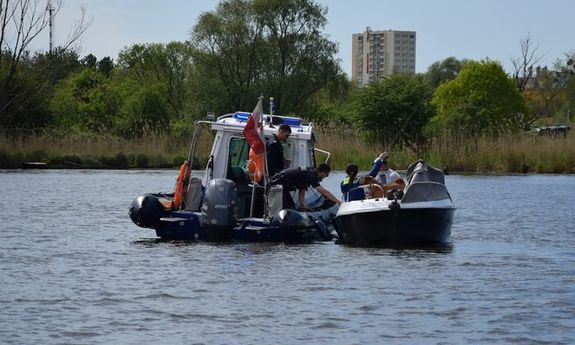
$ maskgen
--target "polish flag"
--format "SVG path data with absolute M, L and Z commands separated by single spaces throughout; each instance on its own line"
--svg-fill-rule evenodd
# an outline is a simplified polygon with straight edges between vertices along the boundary
M 260 98 L 253 112 L 249 118 L 245 127 L 244 126 L 243 134 L 250 147 L 254 152 L 257 155 L 261 154 L 265 152 L 264 139 L 263 140 L 262 125 L 263 109 L 262 98 Z

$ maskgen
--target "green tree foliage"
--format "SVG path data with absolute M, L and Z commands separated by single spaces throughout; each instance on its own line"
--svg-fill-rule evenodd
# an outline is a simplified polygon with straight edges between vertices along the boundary
M 107 77 L 110 77 L 114 67 L 113 60 L 109 57 L 104 57 L 104 58 L 99 61 L 98 60 L 97 66 L 98 70 Z
M 468 60 L 459 60 L 454 57 L 449 57 L 443 60 L 435 62 L 427 68 L 426 76 L 429 81 L 434 88 L 438 87 L 441 83 L 455 79 L 461 70 L 461 68 Z
M 480 62 L 469 62 L 464 65 L 459 75 L 453 80 L 440 85 L 435 92 L 432 103 L 437 107 L 437 114 L 432 120 L 429 127 L 429 131 L 437 131 L 443 129 L 448 129 L 465 136 L 498 135 L 504 132 L 514 131 L 520 129 L 522 125 L 521 120 L 522 116 L 527 110 L 525 101 L 512 80 L 508 78 L 499 63 L 491 61 L 484 61 Z
M 122 78 L 127 78 L 132 80 L 140 87 L 144 89 L 141 94 L 148 94 L 150 85 L 157 92 L 163 89 L 163 96 L 166 100 L 166 111 L 168 116 L 174 120 L 185 116 L 190 108 L 191 83 L 193 70 L 190 45 L 178 42 L 172 42 L 168 44 L 136 44 L 119 52 L 118 65 Z
M 70 76 L 58 84 L 55 89 L 55 93 L 50 103 L 50 109 L 55 114 L 55 118 L 59 126 L 64 128 L 85 131 L 100 132 L 113 130 L 121 105 L 121 97 L 119 93 L 106 78 L 103 74 L 94 69 L 86 68 Z
M 65 78 L 72 73 L 78 71 L 81 66 L 78 54 L 74 51 L 65 49 L 61 47 L 57 47 L 50 52 L 42 53 L 38 53 L 30 60 L 29 65 L 32 70 L 26 72 L 34 74 L 37 79 L 48 82 L 50 89 L 59 81 Z
M 49 23 L 49 14 L 42 1 L 18 0 L 6 1 L 0 0 L 0 128 L 15 128 L 32 125 L 37 127 L 39 117 L 46 121 L 46 116 L 37 117 L 39 113 L 45 112 L 46 92 L 51 92 L 51 86 L 67 74 L 58 68 L 63 66 L 61 57 L 68 58 L 71 45 L 80 37 L 90 24 L 86 21 L 83 12 L 81 19 L 76 22 L 65 43 L 53 53 L 44 54 L 33 59 L 30 56 L 29 48 L 32 43 L 47 27 Z M 36 65 L 33 71 L 27 70 L 30 66 L 31 60 L 42 61 L 42 63 Z M 61 7 L 62 1 L 56 0 L 53 4 L 57 13 Z M 46 74 L 50 74 L 48 80 L 42 79 Z M 28 81 L 36 79 L 35 83 L 30 84 Z
M 566 99 L 566 89 L 568 85 L 570 74 L 564 71 L 552 71 L 546 68 L 537 68 L 534 77 L 530 79 L 530 87 L 525 89 L 522 93 L 526 101 L 529 111 L 523 119 L 523 125 L 524 129 L 528 130 L 534 125 L 554 125 L 558 121 L 553 117 L 559 114 L 564 106 Z
M 165 95 L 166 91 L 163 84 L 158 83 L 137 88 L 126 100 L 123 109 L 123 111 L 126 115 L 120 128 L 121 134 L 126 137 L 139 137 L 148 132 L 164 132 L 168 130 L 170 119 L 168 108 Z
M 192 33 L 191 41 L 195 49 L 194 57 L 202 82 L 207 76 L 217 77 L 216 81 L 207 82 L 204 86 L 211 89 L 204 91 L 207 101 L 218 108 L 214 111 L 225 111 L 252 108 L 260 93 L 266 93 L 275 97 L 278 110 L 285 114 L 302 110 L 307 100 L 341 72 L 334 56 L 338 48 L 322 34 L 322 29 L 326 23 L 325 14 L 327 10 L 310 0 L 229 0 L 220 2 L 215 11 L 204 13 L 200 18 Z
M 565 54 L 565 60 L 558 59 L 553 66 L 558 73 L 558 80 L 564 91 L 564 103 L 561 110 L 562 114 L 560 114 L 560 122 L 567 121 L 571 123 L 574 121 L 573 118 L 575 111 L 575 50 Z
M 434 114 L 431 102 L 433 92 L 432 88 L 424 76 L 420 75 L 411 76 L 407 75 L 395 75 L 387 79 L 370 83 L 365 87 L 358 89 L 353 97 L 353 106 L 359 126 L 371 135 L 374 141 L 379 142 L 385 147 L 397 144 L 401 145 L 406 144 L 419 152 L 425 142 L 422 130 Z
M 11 76 L 8 64 L 4 64 L 4 69 L 0 70 L 0 77 L 5 79 L 0 80 L 0 89 L 4 88 L 2 92 L 6 92 L 3 96 L 3 109 L 0 113 L 0 124 L 5 128 L 24 128 L 29 129 L 37 127 L 45 127 L 51 124 L 52 118 L 48 109 L 49 100 L 52 96 L 54 84 L 81 68 L 76 52 L 57 47 L 52 52 L 38 53 L 31 56 L 27 53 L 23 53 L 18 62 L 18 67 Z M 3 55 L 10 54 L 6 50 Z
M 356 87 L 347 77 L 345 74 L 340 74 L 324 85 L 322 89 L 311 97 L 300 114 L 309 120 L 323 125 L 330 124 L 338 125 L 341 124 L 354 124 L 354 120 L 350 115 L 350 97 Z
M 300 111 L 305 102 L 328 83 L 337 83 L 338 75 L 342 74 L 339 68 L 338 62 L 334 57 L 337 52 L 337 45 L 321 33 L 327 22 L 326 18 L 327 8 L 317 5 L 313 1 L 297 0 L 255 0 L 254 5 L 257 20 L 263 24 L 263 36 L 265 40 L 265 47 L 263 51 L 257 51 L 264 56 L 261 60 L 266 90 L 276 97 L 278 108 L 287 113 Z
M 96 68 L 97 66 L 97 57 L 91 53 L 82 58 L 80 62 L 81 63 L 83 67 L 92 68 Z

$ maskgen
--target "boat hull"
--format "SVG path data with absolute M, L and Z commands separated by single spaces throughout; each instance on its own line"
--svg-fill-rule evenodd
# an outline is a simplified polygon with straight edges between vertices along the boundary
M 451 240 L 451 229 L 455 208 L 407 208 L 391 209 L 387 208 L 378 211 L 360 212 L 338 216 L 336 219 L 339 238 L 339 243 L 363 246 L 419 246 L 449 244 Z
M 226 242 L 230 241 L 249 242 L 273 242 L 296 243 L 308 243 L 316 241 L 328 241 L 332 240 L 332 236 L 323 221 L 317 220 L 308 224 L 299 224 L 288 225 L 261 218 L 247 218 L 240 221 L 237 226 L 232 228 L 212 229 L 208 230 L 201 222 L 201 213 L 197 212 L 175 211 L 170 216 L 161 218 L 154 227 L 157 236 L 164 240 L 187 240 L 213 242 Z
M 244 242 L 273 242 L 296 243 L 307 243 L 315 241 L 330 241 L 333 237 L 331 233 L 332 222 L 337 208 L 321 210 L 314 212 L 299 212 L 295 210 L 282 210 L 277 216 L 270 219 L 256 218 L 248 218 L 242 219 L 228 226 L 212 226 L 204 219 L 205 215 L 197 211 L 166 211 L 161 201 L 163 194 L 147 194 L 134 200 L 129 211 L 130 216 L 137 226 L 154 229 L 157 236 L 163 240 L 187 240 L 215 242 L 239 241 Z

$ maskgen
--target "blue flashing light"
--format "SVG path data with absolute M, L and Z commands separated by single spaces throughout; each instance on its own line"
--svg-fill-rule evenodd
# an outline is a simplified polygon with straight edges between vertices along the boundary
M 248 120 L 251 115 L 251 113 L 246 112 L 242 112 L 238 111 L 234 113 L 234 119 L 235 119 L 239 121 L 248 121 Z
M 295 126 L 297 127 L 302 125 L 303 124 L 303 120 L 299 118 L 283 118 L 282 121 L 283 124 L 291 126 Z
M 281 123 L 284 124 L 295 127 L 301 127 L 303 124 L 303 119 L 299 118 L 291 117 L 274 117 L 277 118 L 281 118 Z M 247 121 L 251 115 L 251 113 L 247 112 L 238 111 L 234 113 L 233 118 L 237 120 L 242 122 Z M 271 119 L 268 114 L 263 116 L 267 116 L 266 120 L 270 120 Z M 275 120 L 274 123 L 275 125 Z

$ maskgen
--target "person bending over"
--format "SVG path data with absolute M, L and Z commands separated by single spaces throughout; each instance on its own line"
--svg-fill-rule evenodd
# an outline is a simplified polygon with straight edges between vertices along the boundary
M 308 187 L 312 187 L 321 194 L 324 198 L 338 204 L 342 202 L 329 191 L 320 185 L 320 183 L 323 179 L 328 177 L 331 170 L 330 166 L 326 163 L 322 163 L 316 169 L 310 168 L 305 169 L 299 168 L 293 168 L 285 169 L 270 178 L 270 185 L 283 185 L 283 204 L 284 208 L 289 208 L 294 209 L 296 208 L 290 192 L 298 190 L 299 209 L 306 209 L 305 200 L 305 193 Z

